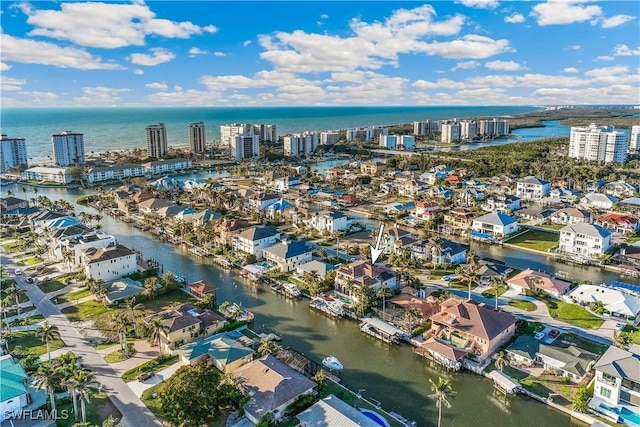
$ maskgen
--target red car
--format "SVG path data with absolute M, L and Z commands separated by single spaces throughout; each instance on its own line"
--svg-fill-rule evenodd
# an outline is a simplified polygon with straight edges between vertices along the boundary
M 560 333 L 561 332 L 557 329 L 552 329 L 548 334 L 549 337 L 552 338 L 556 338 Z

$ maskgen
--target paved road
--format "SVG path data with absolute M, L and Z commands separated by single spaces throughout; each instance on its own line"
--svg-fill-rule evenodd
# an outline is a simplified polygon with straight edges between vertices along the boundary
M 102 385 L 104 390 L 108 393 L 112 401 L 123 416 L 121 423 L 122 427 L 163 426 L 136 395 L 121 379 L 79 332 L 74 326 L 36 285 L 26 283 L 23 276 L 15 276 L 16 281 L 19 287 L 25 290 L 28 297 L 34 304 L 39 312 L 43 314 L 50 324 L 58 327 L 62 338 L 68 350 L 81 357 L 82 364 L 96 374 L 96 380 Z M 11 270 L 17 267 L 10 258 L 3 256 L 3 265 Z

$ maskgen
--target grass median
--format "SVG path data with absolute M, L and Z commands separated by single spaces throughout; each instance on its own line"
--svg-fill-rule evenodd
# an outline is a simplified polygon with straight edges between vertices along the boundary
M 142 364 L 130 370 L 123 373 L 122 378 L 125 382 L 130 382 L 135 380 L 141 375 L 146 372 L 152 372 L 156 373 L 172 365 L 178 361 L 179 356 L 167 356 L 163 355 Z

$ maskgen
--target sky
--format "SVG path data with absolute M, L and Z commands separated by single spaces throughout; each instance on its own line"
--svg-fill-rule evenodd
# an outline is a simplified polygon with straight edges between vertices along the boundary
M 428 105 L 509 105 L 640 104 L 640 8 L 636 1 L 548 0 L 544 2 L 524 1 L 468 0 L 421 2 L 387 1 L 237 1 L 69 2 L 62 1 L 12 2 L 3 0 L 0 41 L 1 102 L 3 107 L 195 106 Z

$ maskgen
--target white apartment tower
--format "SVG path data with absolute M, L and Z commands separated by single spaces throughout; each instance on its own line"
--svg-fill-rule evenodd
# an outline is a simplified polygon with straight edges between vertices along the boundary
M 332 132 L 329 131 L 325 132 L 321 132 L 320 135 L 320 145 L 332 145 L 337 143 L 340 139 L 340 133 L 338 132 Z
M 627 134 L 623 132 L 615 131 L 614 126 L 598 126 L 593 123 L 586 127 L 571 127 L 569 153 L 569 157 L 587 160 L 607 163 L 612 162 L 625 162 L 627 159 L 627 149 L 629 142 Z
M 467 140 L 472 139 L 477 136 L 478 132 L 477 122 L 473 121 L 465 121 L 460 121 L 460 138 L 463 140 Z
M 442 123 L 441 128 L 441 142 L 446 143 L 459 142 L 461 139 L 461 127 L 460 123 L 454 122 L 445 122 L 447 123 Z
M 5 173 L 10 168 L 15 168 L 21 165 L 27 165 L 27 156 L 25 138 L 8 138 L 6 134 L 2 134 L 0 144 L 0 173 Z
M 262 124 L 254 124 L 253 127 L 253 133 L 259 135 L 260 141 L 265 142 L 277 142 L 278 140 L 277 129 L 276 125 Z
M 259 141 L 266 142 L 278 142 L 277 125 L 261 124 L 239 123 L 233 123 L 235 124 L 221 125 L 220 127 L 221 145 L 229 145 L 233 136 L 240 134 L 254 134 L 259 137 Z
M 150 157 L 159 158 L 165 157 L 167 153 L 167 135 L 166 128 L 164 123 L 160 123 L 156 125 L 150 125 L 145 128 L 146 134 L 147 155 Z
M 429 120 L 423 121 L 413 121 L 414 131 L 413 131 L 414 135 L 430 135 L 439 131 L 440 129 L 440 122 L 436 120 L 437 121 Z
M 629 142 L 629 152 L 634 153 L 640 151 L 640 125 L 634 125 L 636 126 L 632 126 L 631 134 Z
M 314 152 L 319 145 L 320 137 L 319 132 L 311 132 L 307 131 L 301 134 L 294 134 L 283 137 L 284 147 L 284 154 L 288 156 L 299 157 Z
M 190 148 L 191 152 L 196 153 L 203 153 L 206 149 L 206 135 L 204 122 L 200 121 L 201 122 L 195 122 L 188 125 L 189 140 Z
M 259 145 L 259 135 L 251 133 L 244 133 L 240 134 L 238 133 L 230 138 L 229 148 L 231 157 L 238 161 L 245 159 L 257 158 L 260 156 Z
M 52 145 L 55 163 L 60 166 L 84 165 L 86 163 L 84 145 L 83 134 L 69 131 L 62 131 L 61 133 L 52 135 Z

